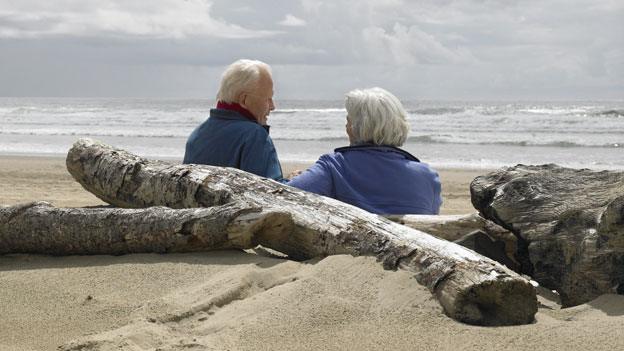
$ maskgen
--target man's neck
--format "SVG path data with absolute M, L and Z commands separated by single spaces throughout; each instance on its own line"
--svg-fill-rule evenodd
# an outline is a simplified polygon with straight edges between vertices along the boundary
M 218 109 L 222 109 L 237 112 L 246 118 L 256 123 L 258 123 L 257 119 L 254 116 L 251 112 L 239 104 L 237 103 L 229 103 L 221 101 L 218 101 L 217 104 L 216 108 Z

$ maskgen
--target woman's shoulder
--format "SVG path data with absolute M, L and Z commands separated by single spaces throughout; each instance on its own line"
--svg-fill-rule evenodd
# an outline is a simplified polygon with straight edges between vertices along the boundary
M 317 163 L 320 163 L 326 166 L 334 168 L 338 167 L 341 165 L 345 164 L 346 160 L 345 156 L 342 152 L 334 151 L 332 152 L 321 155 L 317 161 Z
M 429 174 L 433 176 L 438 176 L 438 172 L 431 166 L 428 163 L 424 162 L 410 162 L 411 166 L 415 169 L 419 170 L 420 172 Z

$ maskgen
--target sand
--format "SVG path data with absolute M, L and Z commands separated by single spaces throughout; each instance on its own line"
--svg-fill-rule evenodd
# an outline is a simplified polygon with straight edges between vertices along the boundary
M 0 205 L 12 205 L 32 201 L 48 201 L 59 207 L 79 207 L 105 204 L 90 193 L 86 191 L 76 182 L 66 170 L 64 157 L 14 156 L 0 156 Z M 483 170 L 439 170 L 443 186 L 443 195 L 444 201 L 440 214 L 461 214 L 475 211 L 470 203 L 469 184 L 472 179 L 487 172 Z M 284 174 L 288 174 L 297 169 L 304 169 L 310 164 L 300 163 L 283 163 Z
M 240 251 L 223 251 L 191 254 L 50 257 L 31 255 L 0 255 L 0 350 L 56 350 L 58 346 L 83 350 L 387 350 L 624 350 L 624 296 L 604 295 L 589 303 L 563 310 L 553 301 L 539 296 L 541 305 L 534 324 L 511 327 L 477 327 L 459 323 L 445 316 L 436 300 L 408 272 L 386 271 L 371 257 L 334 256 L 303 262 L 293 262 Z M 9 205 L 38 200 L 50 201 L 57 206 L 86 206 L 103 203 L 83 189 L 67 175 L 62 158 L 22 157 L 0 156 L 0 205 Z M 468 185 L 475 176 L 487 172 L 482 170 L 440 170 L 445 202 L 441 213 L 457 214 L 474 212 L 470 204 Z M 288 170 L 304 166 L 291 164 L 284 167 Z

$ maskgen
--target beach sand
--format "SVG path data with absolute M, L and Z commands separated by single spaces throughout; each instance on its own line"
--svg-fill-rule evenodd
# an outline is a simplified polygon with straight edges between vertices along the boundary
M 436 300 L 408 272 L 384 270 L 372 257 L 334 256 L 302 262 L 293 262 L 240 251 L 221 251 L 189 254 L 51 257 L 32 255 L 0 255 L 0 350 L 56 350 L 59 345 L 88 345 L 80 350 L 379 350 L 624 350 L 624 296 L 604 295 L 589 303 L 566 309 L 541 296 L 540 307 L 534 324 L 509 327 L 477 327 L 459 323 L 445 316 Z M 81 188 L 66 171 L 63 158 L 0 156 L 0 205 L 13 205 L 26 202 L 44 200 L 60 207 L 100 205 L 101 201 Z M 483 170 L 439 170 L 442 178 L 444 198 L 443 214 L 473 213 L 468 186 L 473 177 L 488 172 Z M 284 164 L 286 172 L 306 165 Z
M 66 170 L 64 157 L 12 156 L 0 156 L 0 205 L 13 205 L 33 201 L 48 201 L 58 207 L 80 207 L 106 204 L 82 188 L 71 176 Z M 470 202 L 469 183 L 477 176 L 488 172 L 485 170 L 438 170 L 443 184 L 443 195 L 444 201 L 440 214 L 461 214 L 475 212 Z M 285 176 L 289 174 L 294 170 L 302 170 L 311 165 L 304 163 L 282 163 Z

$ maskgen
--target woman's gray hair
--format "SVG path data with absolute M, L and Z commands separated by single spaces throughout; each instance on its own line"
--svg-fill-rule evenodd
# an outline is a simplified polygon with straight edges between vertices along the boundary
M 348 114 L 347 118 L 351 124 L 352 140 L 351 141 L 353 145 L 368 143 L 379 145 L 401 146 L 406 140 L 410 127 L 406 119 L 407 114 L 400 101 L 391 93 L 381 88 L 375 87 L 375 88 L 360 90 L 354 90 L 346 94 L 345 106 Z
M 238 102 L 237 100 L 241 93 L 250 91 L 250 89 L 255 89 L 255 85 L 258 84 L 262 71 L 271 74 L 271 69 L 269 65 L 263 62 L 256 60 L 240 59 L 229 65 L 222 75 L 219 90 L 217 94 L 217 101 L 222 101 L 228 103 L 233 103 Z

